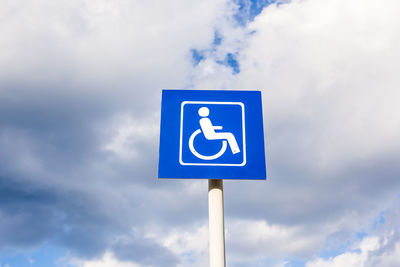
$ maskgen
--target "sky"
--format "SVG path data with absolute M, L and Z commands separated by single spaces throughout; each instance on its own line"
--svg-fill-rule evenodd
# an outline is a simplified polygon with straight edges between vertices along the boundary
M 7 267 L 111 267 L 186 266 L 201 267 L 208 266 L 208 209 L 206 180 L 157 180 L 161 89 L 258 89 L 262 91 L 267 173 L 267 181 L 224 181 L 227 266 L 320 267 L 366 267 L 375 266 L 392 267 L 400 265 L 400 108 L 400 76 L 398 72 L 400 57 L 400 2 L 396 0 L 202 0 L 139 1 L 115 0 L 1 0 L 0 5 L 0 267 Z

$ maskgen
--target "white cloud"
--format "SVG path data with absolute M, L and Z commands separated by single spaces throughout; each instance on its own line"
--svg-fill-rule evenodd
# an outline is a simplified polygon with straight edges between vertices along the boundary
M 199 217 L 194 209 L 193 197 L 183 204 L 176 197 L 184 185 L 170 186 L 173 182 L 157 184 L 156 168 L 157 134 L 161 88 L 185 88 L 192 66 L 191 49 L 205 47 L 214 41 L 214 26 L 232 12 L 227 0 L 185 1 L 141 1 L 35 0 L 30 2 L 5 0 L 0 2 L 0 51 L 0 97 L 0 160 L 3 167 L 0 171 L 0 193 L 8 201 L 1 201 L 0 212 L 10 218 L 16 202 L 22 222 L 14 227 L 21 236 L 0 239 L 0 246 L 20 248 L 21 244 L 38 245 L 47 237 L 75 253 L 91 257 L 102 254 L 111 240 L 125 230 L 152 220 L 175 220 L 174 214 L 186 210 L 186 223 L 192 223 L 190 218 Z M 23 216 L 37 214 L 32 206 L 52 211 L 46 221 L 54 223 L 54 228 L 38 223 L 40 232 L 32 227 L 34 216 Z M 4 223 L 0 232 L 10 233 L 10 226 Z M 30 235 L 24 234 L 27 228 L 33 231 Z M 104 226 L 107 230 L 97 231 Z M 143 160 L 136 160 L 139 154 Z
M 398 151 L 400 147 L 400 137 L 399 108 L 395 99 L 399 98 L 400 79 L 396 72 L 395 58 L 400 58 L 398 47 L 400 40 L 399 18 L 396 14 L 400 7 L 397 1 L 323 1 L 293 1 L 289 4 L 268 7 L 248 26 L 257 32 L 249 40 L 249 46 L 242 51 L 240 61 L 242 72 L 238 75 L 235 86 L 242 88 L 261 88 L 264 93 L 265 113 L 268 125 L 274 126 L 296 121 L 298 132 L 285 133 L 279 138 L 283 141 L 290 136 L 307 154 L 314 167 L 327 168 L 346 165 L 352 160 L 363 160 L 372 156 L 392 150 Z M 294 133 L 302 138 L 297 140 Z
M 147 237 L 151 238 L 156 242 L 165 247 L 166 247 L 179 256 L 181 263 L 177 266 L 183 266 L 200 267 L 208 265 L 208 222 L 205 223 L 197 224 L 185 227 L 177 227 L 171 226 L 163 227 L 159 225 L 153 225 L 145 230 Z
M 231 250 L 232 259 L 237 260 L 249 260 L 251 257 L 253 260 L 265 258 L 280 259 L 291 256 L 308 254 L 313 251 L 315 247 L 320 247 L 324 241 L 323 236 L 319 234 L 311 235 L 298 226 L 290 226 L 270 224 L 263 220 L 242 220 L 238 219 L 227 223 L 227 242 Z
M 382 216 L 385 219 L 380 218 L 381 222 L 377 225 L 367 228 L 366 235 L 361 241 L 354 241 L 346 251 L 338 255 L 327 258 L 317 258 L 306 263 L 306 267 L 337 267 L 341 266 L 358 267 L 371 267 L 375 266 L 392 267 L 398 266 L 400 263 L 400 237 L 398 229 L 398 224 L 400 219 L 399 214 L 399 201 L 396 201 L 393 205 L 386 210 Z
M 153 224 L 147 231 L 148 238 L 183 258 L 184 266 L 205 266 L 207 262 L 207 224 L 187 226 L 206 219 L 206 185 L 197 181 L 156 181 L 156 149 L 161 88 L 191 87 L 202 89 L 234 88 L 261 89 L 263 93 L 269 181 L 250 183 L 235 181 L 227 184 L 226 198 L 227 226 L 228 261 L 239 266 L 267 258 L 309 258 L 318 254 L 331 239 L 341 243 L 353 241 L 355 234 L 392 201 L 399 188 L 400 121 L 399 117 L 400 79 L 397 66 L 400 50 L 400 3 L 396 0 L 373 1 L 369 0 L 295 0 L 286 4 L 269 6 L 250 24 L 242 28 L 230 17 L 238 7 L 226 0 L 186 1 L 92 1 L 86 0 L 30 1 L 1 1 L 0 48 L 0 64 L 0 147 L 0 159 L 5 167 L 0 170 L 0 175 L 25 186 L 18 191 L 13 183 L 6 183 L 5 191 L 21 194 L 1 202 L 0 213 L 10 218 L 8 204 L 27 195 L 42 199 L 42 188 L 55 193 L 59 201 L 44 200 L 58 213 L 54 225 L 64 224 L 69 233 L 59 233 L 59 228 L 46 232 L 46 238 L 60 237 L 60 243 L 73 250 L 86 232 L 85 241 L 98 240 L 104 241 L 89 255 L 102 255 L 98 260 L 79 261 L 82 266 L 136 266 L 127 262 L 123 263 L 111 252 L 103 253 L 113 239 L 134 226 L 141 230 Z M 346 252 L 330 259 L 317 259 L 308 264 L 368 263 L 372 260 L 387 266 L 395 264 L 400 249 L 394 238 L 387 246 L 381 239 L 388 234 L 370 235 L 356 251 Z M 234 76 L 230 67 L 220 63 L 228 52 L 236 55 L 241 72 Z M 190 49 L 204 50 L 206 58 L 193 68 Z M 221 46 L 212 45 L 216 30 L 222 38 Z M 107 232 L 106 238 L 90 238 Z M 137 161 L 139 155 L 144 155 L 142 161 Z M 31 202 L 24 209 L 31 210 Z
M 82 260 L 76 259 L 70 260 L 69 264 L 72 264 L 73 266 L 80 267 L 114 267 L 118 266 L 119 267 L 138 267 L 142 266 L 131 262 L 123 262 L 116 259 L 114 255 L 110 252 L 106 252 L 100 259 L 90 260 Z
M 325 245 L 336 242 L 344 243 L 355 238 L 355 233 L 371 221 L 374 216 L 391 203 L 398 193 L 398 184 L 400 144 L 400 108 L 397 102 L 400 97 L 400 79 L 396 63 L 400 57 L 400 17 L 396 15 L 400 9 L 400 3 L 394 0 L 380 1 L 330 1 L 304 0 L 276 6 L 268 6 L 237 38 L 241 40 L 240 46 L 221 44 L 225 51 L 240 51 L 238 58 L 241 72 L 236 75 L 229 75 L 229 69 L 214 62 L 216 57 L 210 56 L 195 68 L 200 78 L 196 85 L 200 88 L 228 88 L 261 89 L 263 94 L 269 181 L 264 185 L 239 184 L 230 186 L 233 204 L 228 204 L 237 217 L 257 217 L 262 223 L 268 217 L 268 224 L 263 226 L 264 234 L 247 242 L 245 247 L 260 248 L 260 253 L 243 255 L 244 259 L 262 258 L 261 248 L 266 247 L 273 238 L 274 231 L 279 232 L 289 240 L 298 240 L 308 235 L 318 241 L 310 249 L 296 250 L 289 245 L 283 246 L 283 251 L 274 254 L 287 255 L 300 259 L 319 253 Z M 233 242 L 237 246 L 244 240 L 238 239 Z M 297 229 L 297 236 L 292 230 Z M 261 242 L 265 246 L 257 246 Z
M 347 252 L 330 259 L 324 260 L 326 259 L 317 259 L 313 261 L 306 264 L 307 267 L 337 267 L 341 266 L 356 267 L 360 267 L 364 266 L 368 258 L 368 253 L 369 253 L 379 248 L 378 238 L 365 238 L 360 245 L 361 253 L 355 252 Z
M 63 85 L 51 90 L 62 90 L 66 84 L 73 85 L 69 90 L 77 91 L 82 98 L 85 92 L 120 96 L 121 93 L 130 98 L 144 96 L 143 91 L 148 90 L 152 91 L 151 96 L 156 96 L 163 87 L 171 88 L 184 87 L 191 68 L 190 49 L 194 47 L 205 47 L 213 41 L 215 24 L 231 11 L 226 0 L 210 1 L 183 1 L 175 0 L 166 2 L 153 0 L 140 3 L 129 1 L 96 1 L 78 0 L 68 1 L 60 0 L 51 2 L 40 0 L 27 3 L 23 1 L 3 1 L 0 13 L 2 19 L 0 49 L 8 53 L 1 53 L 0 60 L 1 71 L 0 80 L 10 83 L 25 81 L 34 84 L 38 84 L 59 82 Z M 44 88 L 35 88 L 36 94 Z
M 158 136 L 159 126 L 159 122 L 158 113 L 156 114 L 145 114 L 143 119 L 136 119 L 128 115 L 119 116 L 112 121 L 114 121 L 106 131 L 111 131 L 111 136 L 109 141 L 104 144 L 103 150 L 111 152 L 121 159 L 124 160 L 134 160 L 142 157 L 141 152 L 144 146 L 150 146 Z
M 400 242 L 397 240 L 393 249 L 380 251 L 385 245 L 379 242 L 379 237 L 368 237 L 363 239 L 358 248 L 353 252 L 346 252 L 337 256 L 326 259 L 320 258 L 314 260 L 307 263 L 305 267 L 340 267 L 344 266 L 349 267 L 370 267 L 375 266 L 390 267 L 394 267 L 400 265 Z
M 399 266 L 400 262 L 400 241 L 395 244 L 394 250 L 390 250 L 386 251 L 383 252 L 378 259 L 374 259 L 374 264 L 366 264 L 366 266 L 373 267 L 373 266 L 377 266 L 394 267 Z

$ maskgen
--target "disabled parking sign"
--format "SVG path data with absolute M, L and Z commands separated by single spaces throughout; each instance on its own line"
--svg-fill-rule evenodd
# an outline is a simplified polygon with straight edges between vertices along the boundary
M 226 166 L 242 166 L 246 164 L 245 134 L 244 107 L 243 103 L 239 102 L 223 102 L 201 101 L 185 101 L 181 103 L 180 146 L 180 156 L 179 160 L 181 165 Z
M 261 91 L 217 90 L 163 90 L 162 96 L 160 140 L 159 167 L 159 178 L 193 178 L 216 179 L 266 179 L 264 141 L 261 96 Z

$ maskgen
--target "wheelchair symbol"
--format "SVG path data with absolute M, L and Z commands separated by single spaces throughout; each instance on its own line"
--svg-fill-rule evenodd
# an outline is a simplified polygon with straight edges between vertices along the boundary
M 214 130 L 221 130 L 224 128 L 221 126 L 213 126 L 211 120 L 207 117 L 209 114 L 209 109 L 206 107 L 202 107 L 198 109 L 198 114 L 202 117 L 199 122 L 201 129 L 197 129 L 196 131 L 192 133 L 189 139 L 188 145 L 192 154 L 199 158 L 203 160 L 213 160 L 218 158 L 226 152 L 227 147 L 228 143 L 233 154 L 235 154 L 240 152 L 235 136 L 229 132 L 217 132 Z M 208 156 L 203 155 L 198 152 L 194 147 L 194 140 L 198 134 L 203 133 L 205 138 L 208 140 L 222 140 L 222 145 L 220 150 L 216 154 Z

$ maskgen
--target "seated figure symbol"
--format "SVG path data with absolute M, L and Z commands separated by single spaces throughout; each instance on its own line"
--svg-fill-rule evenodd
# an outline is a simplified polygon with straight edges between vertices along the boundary
M 192 153 L 197 157 L 201 159 L 208 160 L 212 160 L 217 158 L 221 156 L 225 151 L 227 146 L 226 143 L 227 140 L 233 154 L 236 154 L 240 152 L 240 150 L 235 137 L 232 133 L 228 132 L 217 132 L 214 130 L 222 130 L 223 126 L 214 126 L 208 116 L 210 112 L 207 107 L 202 107 L 198 109 L 198 114 L 202 117 L 199 122 L 201 130 L 199 129 L 192 134 L 189 140 L 189 146 Z M 222 147 L 220 151 L 216 154 L 211 156 L 205 156 L 198 153 L 194 148 L 193 143 L 194 139 L 199 132 L 203 132 L 204 136 L 207 140 L 222 140 Z

